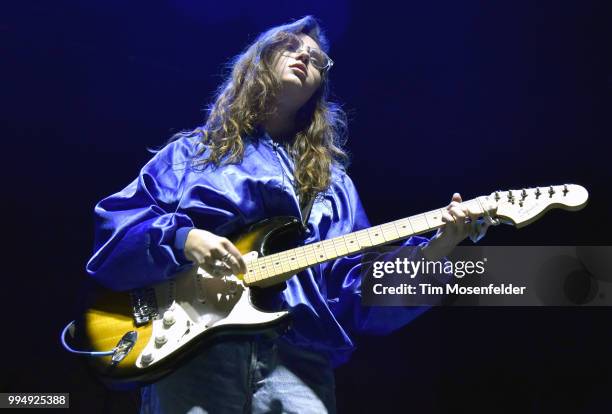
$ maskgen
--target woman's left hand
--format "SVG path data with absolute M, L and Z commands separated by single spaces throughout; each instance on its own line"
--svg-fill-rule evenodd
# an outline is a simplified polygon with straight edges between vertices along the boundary
M 467 206 L 461 204 L 462 200 L 460 193 L 454 193 L 450 203 L 442 213 L 442 220 L 446 225 L 441 227 L 429 242 L 427 246 L 423 247 L 423 254 L 427 260 L 437 260 L 448 255 L 454 248 L 470 234 L 473 228 L 473 223 L 478 217 L 482 216 L 482 212 L 470 211 Z M 488 214 L 493 218 L 496 213 L 496 206 L 486 206 Z M 483 234 L 491 223 L 484 222 Z

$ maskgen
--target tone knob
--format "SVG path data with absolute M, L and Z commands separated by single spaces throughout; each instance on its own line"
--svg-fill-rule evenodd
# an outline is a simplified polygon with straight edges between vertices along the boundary
M 146 352 L 142 354 L 141 358 L 141 362 L 144 364 L 148 364 L 153 361 L 153 354 L 150 352 Z
M 161 346 L 165 344 L 167 342 L 167 338 L 166 335 L 162 334 L 155 336 L 155 343 L 157 346 Z
M 172 311 L 165 311 L 163 317 L 163 323 L 165 327 L 169 327 L 173 325 L 175 322 L 175 317 Z

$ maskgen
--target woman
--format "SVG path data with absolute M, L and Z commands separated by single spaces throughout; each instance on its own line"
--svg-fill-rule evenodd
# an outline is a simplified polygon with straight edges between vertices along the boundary
M 333 63 L 327 55 L 327 41 L 314 18 L 307 16 L 293 23 L 269 29 L 234 60 L 231 74 L 221 87 L 203 127 L 180 135 L 148 161 L 137 179 L 120 192 L 105 199 L 96 206 L 96 251 L 86 267 L 90 275 L 109 288 L 125 290 L 157 283 L 194 264 L 217 276 L 245 272 L 245 263 L 236 247 L 224 236 L 267 217 L 290 215 L 300 217 L 311 207 L 307 223 L 306 243 L 323 240 L 370 226 L 354 186 L 344 169 L 347 156 L 340 146 L 346 121 L 340 107 L 328 101 L 328 74 Z M 354 348 L 352 337 L 358 332 L 387 333 L 404 325 L 421 313 L 424 308 L 361 308 L 360 254 L 327 262 L 299 273 L 287 281 L 286 288 L 277 294 L 281 306 L 292 314 L 292 327 L 277 340 L 255 336 L 224 340 L 208 348 L 189 363 L 153 385 L 142 389 L 142 412 L 182 413 L 187 412 L 335 412 L 333 367 L 345 362 Z M 431 260 L 446 256 L 469 232 L 468 211 L 460 205 L 460 195 L 455 193 L 443 219 L 447 224 L 431 240 L 415 236 L 403 243 Z

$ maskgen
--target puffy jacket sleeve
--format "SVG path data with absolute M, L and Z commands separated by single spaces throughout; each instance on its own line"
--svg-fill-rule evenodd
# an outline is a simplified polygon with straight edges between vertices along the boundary
M 160 282 L 192 264 L 182 254 L 183 241 L 174 242 L 177 236 L 184 238 L 187 230 L 194 226 L 193 222 L 186 214 L 180 213 L 178 209 L 184 185 L 184 179 L 189 169 L 189 159 L 195 145 L 191 139 L 183 138 L 169 144 L 156 154 L 142 169 L 137 178 L 121 191 L 102 200 L 95 206 L 94 215 L 95 237 L 94 252 L 86 266 L 87 273 L 102 285 L 114 290 L 128 290 Z
M 387 334 L 404 326 L 425 312 L 430 306 L 362 306 L 361 302 L 362 292 L 362 279 L 361 275 L 375 260 L 393 260 L 394 256 L 400 253 L 399 248 L 407 246 L 415 246 L 416 248 L 403 250 L 401 255 L 409 260 L 417 261 L 423 258 L 422 249 L 429 241 L 427 237 L 413 236 L 404 241 L 396 250 L 386 254 L 372 253 L 359 254 L 334 260 L 325 268 L 327 284 L 328 304 L 333 314 L 346 330 L 350 332 L 366 334 Z M 347 212 L 346 233 L 366 228 L 371 227 L 355 187 L 349 177 L 345 175 L 337 200 L 342 205 L 338 208 Z M 407 250 L 410 257 L 405 255 Z

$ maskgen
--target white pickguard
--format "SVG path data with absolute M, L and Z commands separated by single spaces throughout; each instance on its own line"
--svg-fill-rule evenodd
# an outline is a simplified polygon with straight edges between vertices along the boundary
M 288 311 L 270 312 L 263 312 L 251 305 L 249 289 L 234 275 L 223 278 L 213 277 L 198 267 L 197 272 L 192 270 L 179 275 L 172 280 L 154 287 L 158 308 L 159 316 L 154 319 L 151 339 L 138 357 L 136 364 L 139 368 L 149 367 L 158 363 L 204 333 L 212 328 L 227 325 L 251 326 L 271 323 L 286 316 Z M 247 262 L 258 257 L 256 251 L 243 256 Z M 173 317 L 174 322 L 170 325 L 164 323 L 164 315 Z M 166 342 L 161 341 L 162 335 Z

